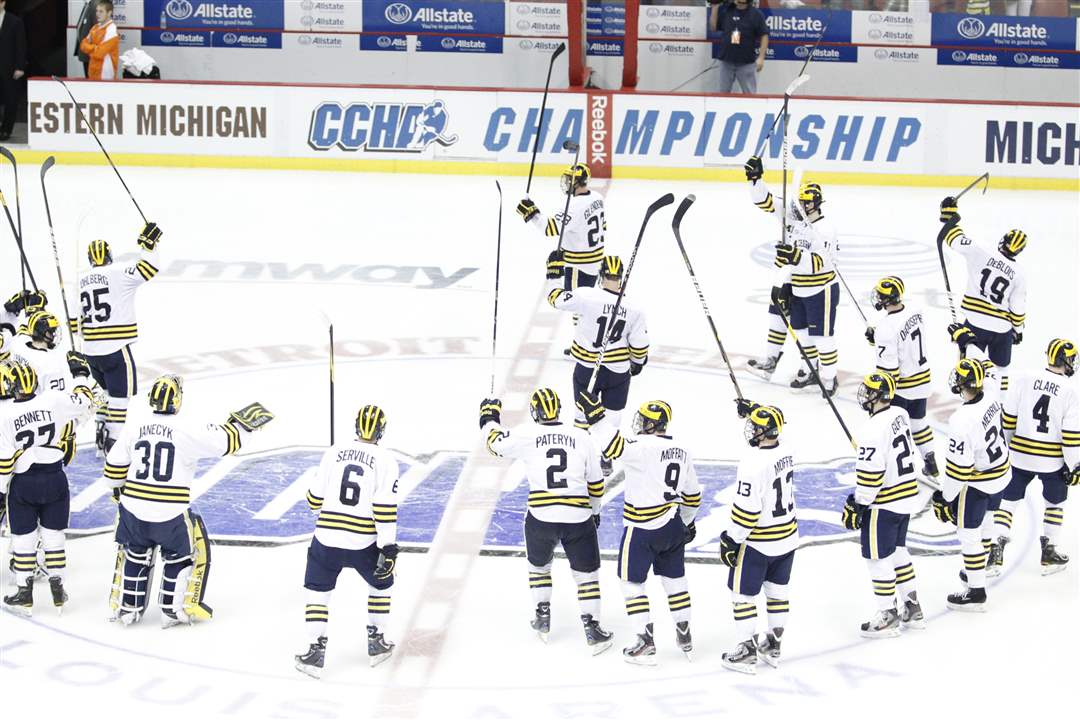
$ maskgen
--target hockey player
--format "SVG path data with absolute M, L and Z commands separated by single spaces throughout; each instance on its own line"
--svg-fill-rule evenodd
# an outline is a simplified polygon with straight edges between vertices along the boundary
M 1077 346 L 1069 340 L 1056 338 L 1048 344 L 1046 369 L 1032 375 L 1019 377 L 1010 387 L 1004 402 L 1004 427 L 1011 454 L 1012 478 L 1004 492 L 1000 508 L 994 513 L 998 537 L 991 550 L 988 572 L 998 573 L 1003 563 L 1004 546 L 1008 543 L 1015 508 L 1024 497 L 1029 484 L 1036 476 L 1041 480 L 1044 501 L 1041 564 L 1044 575 L 1064 570 L 1070 558 L 1057 550 L 1055 544 L 1064 520 L 1064 506 L 1069 486 L 1080 485 L 1080 404 L 1075 387 L 1070 380 L 1076 370 Z
M 164 563 L 159 601 L 162 610 L 161 625 L 165 628 L 212 618 L 212 611 L 203 601 L 210 568 L 209 540 L 202 518 L 190 510 L 191 490 L 200 459 L 233 455 L 241 448 L 243 437 L 274 418 L 257 402 L 231 414 L 225 423 L 204 425 L 178 417 L 183 401 L 183 380 L 177 375 L 166 375 L 156 378 L 147 397 L 152 416 L 140 424 L 126 426 L 116 438 L 106 458 L 104 475 L 120 505 L 115 538 L 118 545 L 110 603 L 111 619 L 127 626 L 139 622 L 147 610 L 156 555 L 159 548 Z
M 389 659 L 395 645 L 384 638 L 391 602 L 391 593 L 399 548 L 396 541 L 399 469 L 397 459 L 391 451 L 379 446 L 387 426 L 386 412 L 374 405 L 366 405 L 359 409 L 355 425 L 357 438 L 340 442 L 327 450 L 311 480 L 307 498 L 310 509 L 318 513 L 313 538 L 308 549 L 304 583 L 307 594 L 305 622 L 310 642 L 307 652 L 295 656 L 296 669 L 312 677 L 319 678 L 324 666 L 327 642 L 328 602 L 341 571 L 346 567 L 355 569 L 369 586 L 368 603 L 367 647 L 370 665 L 375 666 Z
M 1022 268 L 1015 260 L 1028 243 L 1027 235 L 1019 229 L 1009 230 L 998 243 L 997 252 L 992 252 L 965 235 L 959 224 L 960 216 L 955 198 L 950 196 L 942 200 L 940 206 L 940 220 L 944 224 L 938 236 L 939 244 L 943 243 L 964 257 L 967 265 L 967 283 L 961 306 L 966 313 L 966 325 L 975 336 L 974 344 L 986 352 L 989 358 L 1000 370 L 1002 391 L 1008 390 L 1008 377 L 1013 345 L 1021 343 L 1026 315 L 1026 281 Z
M 83 337 L 83 348 L 94 378 L 108 394 L 108 406 L 99 410 L 97 421 L 97 448 L 106 454 L 126 421 L 129 399 L 137 392 L 136 369 L 131 347 L 138 335 L 135 306 L 136 291 L 158 273 L 156 251 L 162 232 L 155 223 L 146 223 L 137 241 L 142 252 L 139 261 L 123 266 L 113 265 L 110 245 L 104 239 L 90 242 L 88 253 L 91 269 L 80 277 L 81 320 L 79 329 Z
M 861 634 L 865 637 L 899 637 L 902 627 L 920 629 L 926 625 L 916 592 L 914 567 L 905 543 L 911 515 L 924 509 L 924 499 L 919 497 L 918 481 L 920 474 L 912 460 L 915 444 L 907 412 L 893 403 L 898 387 L 891 374 L 878 371 L 865 376 L 858 392 L 858 403 L 871 417 L 857 435 L 858 453 L 856 464 L 857 486 L 855 492 L 847 497 L 843 511 L 843 525 L 850 530 L 859 530 L 862 555 L 869 567 L 873 588 L 878 604 L 878 613 L 869 621 L 861 624 Z M 897 611 L 897 588 L 900 592 L 901 612 Z
M 1010 479 L 1010 463 L 1009 450 L 1002 425 L 1003 413 L 1001 403 L 984 392 L 985 371 L 980 361 L 964 358 L 957 363 L 950 376 L 950 389 L 961 397 L 963 403 L 953 414 L 949 422 L 949 444 L 943 489 L 934 493 L 932 500 L 934 512 L 940 521 L 957 524 L 957 533 L 964 559 L 964 571 L 960 574 L 965 587 L 962 591 L 948 595 L 946 604 L 954 610 L 985 612 L 987 597 L 985 587 L 987 551 L 984 545 L 982 525 L 992 499 L 1006 487 Z
M 588 431 L 560 423 L 561 400 L 553 390 L 541 387 L 531 394 L 529 408 L 533 423 L 505 430 L 501 426 L 501 402 L 497 399 L 484 399 L 480 411 L 480 427 L 486 438 L 488 450 L 495 456 L 521 460 L 524 464 L 530 489 L 524 531 L 529 572 L 529 585 L 536 607 L 531 626 L 545 643 L 550 632 L 552 585 L 551 569 L 555 547 L 561 544 L 566 555 L 576 584 L 581 619 L 587 643 L 595 656 L 610 647 L 612 634 L 599 625 L 601 602 L 599 582 L 600 554 L 597 536 L 604 482 L 599 465 L 599 454 Z
M 67 600 L 63 579 L 66 566 L 65 534 L 68 524 L 70 494 L 62 462 L 63 451 L 55 444 L 64 425 L 71 421 L 80 424 L 89 417 L 94 407 L 93 395 L 85 384 L 76 384 L 71 393 L 51 392 L 41 389 L 34 368 L 21 359 L 9 358 L 0 365 L 1 394 L 12 399 L 0 421 L 0 507 L 7 503 L 14 556 L 13 567 L 17 591 L 4 599 L 5 605 L 15 611 L 30 615 L 33 604 L 33 575 L 36 570 L 39 529 L 54 607 L 62 609 Z
M 576 361 L 573 377 L 575 397 L 586 390 L 598 395 L 613 429 L 617 429 L 628 395 L 631 377 L 639 374 L 648 361 L 649 339 L 644 313 L 624 295 L 617 318 L 612 322 L 612 317 L 623 280 L 623 263 L 618 256 L 605 256 L 600 269 L 601 284 L 593 288 L 582 287 L 572 291 L 559 288 L 556 283 L 562 275 L 562 260 L 556 252 L 548 257 L 547 276 L 549 283 L 548 301 L 554 309 L 581 314 L 570 353 Z M 593 388 L 589 388 L 589 381 L 605 340 L 608 335 L 607 347 Z M 588 428 L 586 419 L 579 410 L 575 422 L 578 428 Z M 611 470 L 610 458 L 603 457 L 602 468 L 606 476 Z
M 838 251 L 836 233 L 822 213 L 823 195 L 818 183 L 804 182 L 799 189 L 797 199 L 778 219 L 787 226 L 787 245 L 777 245 L 775 263 L 779 271 L 771 294 L 770 321 L 766 357 L 749 361 L 750 370 L 768 381 L 775 370 L 787 333 L 786 323 L 780 311 L 786 314 L 810 360 L 816 364 L 826 390 L 831 396 L 837 391 L 836 366 L 838 359 L 835 336 L 835 319 L 840 294 L 836 268 Z M 760 158 L 755 156 L 747 161 L 744 168 L 754 204 L 767 213 L 776 213 L 773 195 L 763 179 L 764 169 Z M 816 379 L 808 372 L 801 369 L 791 384 L 793 389 L 816 388 Z
M 690 452 L 667 433 L 673 417 L 669 403 L 659 400 L 642 403 L 634 418 L 634 439 L 625 439 L 617 426 L 601 423 L 606 410 L 595 396 L 582 391 L 578 396 L 579 409 L 597 429 L 605 455 L 609 460 L 621 459 L 625 468 L 624 497 L 624 529 L 619 551 L 617 574 L 621 581 L 628 614 L 637 632 L 636 642 L 623 650 L 624 659 L 632 664 L 656 665 L 656 650 L 648 600 L 644 586 L 651 568 L 660 578 L 676 628 L 676 644 L 690 659 L 693 647 L 690 624 L 691 604 L 685 572 L 685 547 L 696 535 L 694 520 L 701 502 L 701 492 Z
M 799 543 L 793 482 L 794 462 L 791 452 L 780 446 L 780 436 L 786 421 L 780 408 L 743 401 L 737 404 L 739 416 L 746 418 L 744 436 L 752 451 L 741 460 L 737 472 L 729 526 L 720 537 L 720 560 L 729 567 L 728 586 L 731 592 L 737 635 L 742 639 L 733 650 L 722 655 L 722 663 L 727 669 L 755 675 L 759 657 L 772 667 L 778 667 L 783 633 L 789 607 L 788 586 L 795 553 Z M 758 597 L 764 589 L 769 629 L 755 641 Z
M 563 234 L 562 249 L 565 262 L 562 287 L 567 290 L 595 286 L 604 252 L 606 225 L 603 196 L 588 187 L 591 174 L 588 164 L 578 163 L 563 172 L 561 178 L 562 192 L 570 196 L 566 217 L 559 214 L 544 219 L 535 203 L 527 197 L 518 202 L 517 211 L 525 222 L 536 228 L 550 238 L 559 239 L 562 224 L 567 225 Z
M 896 385 L 896 391 L 891 400 L 891 406 L 906 410 L 910 419 L 913 438 L 923 459 L 923 472 L 930 477 L 938 478 L 939 472 L 933 448 L 933 432 L 927 420 L 927 400 L 930 395 L 931 371 L 925 348 L 926 341 L 922 312 L 904 300 L 905 285 L 900 277 L 890 276 L 878 281 L 873 290 L 873 304 L 879 314 L 866 334 L 867 338 L 877 349 L 877 370 L 891 376 Z

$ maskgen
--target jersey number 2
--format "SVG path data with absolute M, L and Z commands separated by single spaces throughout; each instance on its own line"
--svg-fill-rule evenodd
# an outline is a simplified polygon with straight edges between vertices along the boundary
M 568 464 L 566 450 L 559 448 L 552 448 L 547 451 L 546 455 L 549 459 L 553 459 L 556 461 L 547 468 L 547 485 L 549 489 L 564 489 L 568 487 L 568 482 L 565 477 L 559 478 L 558 475 L 566 471 Z

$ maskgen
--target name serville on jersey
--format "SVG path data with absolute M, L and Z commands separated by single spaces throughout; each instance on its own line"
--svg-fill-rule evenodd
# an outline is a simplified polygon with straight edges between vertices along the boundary
M 344 463 L 345 462 L 359 464 L 372 469 L 375 465 L 375 459 L 370 453 L 359 449 L 351 448 L 338 451 L 335 461 Z
M 542 435 L 538 435 L 535 439 L 535 448 L 544 447 L 554 445 L 560 445 L 572 448 L 577 448 L 576 439 L 564 433 L 547 433 Z
M 35 410 L 21 414 L 14 419 L 14 428 L 18 430 L 30 424 L 37 423 L 45 423 L 52 420 L 52 413 L 47 410 Z

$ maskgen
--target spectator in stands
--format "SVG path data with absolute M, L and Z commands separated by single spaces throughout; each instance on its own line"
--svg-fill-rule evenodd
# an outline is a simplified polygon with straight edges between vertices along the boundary
M 0 125 L 0 142 L 10 139 L 14 127 L 18 107 L 20 80 L 24 77 L 27 62 L 26 49 L 26 38 L 22 20 L 6 10 L 6 0 L 0 0 L 0 101 L 3 107 L 3 119 Z
M 95 80 L 111 80 L 119 78 L 119 34 L 115 23 L 112 19 L 113 5 L 112 0 L 98 0 L 96 11 L 97 22 L 80 44 L 80 49 L 90 58 L 87 76 Z
M 713 0 L 710 27 L 719 34 L 716 57 L 720 60 L 719 93 L 730 93 L 736 79 L 743 93 L 750 94 L 756 93 L 757 87 L 756 73 L 761 71 L 764 65 L 768 46 L 768 28 L 763 14 L 748 0 Z
M 76 26 L 75 48 L 73 54 L 78 57 L 83 66 L 84 72 L 84 76 L 88 76 L 89 61 L 89 57 L 81 48 L 82 42 L 89 34 L 92 27 L 95 23 L 96 0 L 85 0 L 84 4 L 79 16 Z

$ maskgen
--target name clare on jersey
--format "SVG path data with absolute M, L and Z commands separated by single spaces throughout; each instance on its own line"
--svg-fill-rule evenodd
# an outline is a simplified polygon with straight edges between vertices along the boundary
M 535 447 L 539 448 L 554 445 L 560 445 L 572 448 L 576 448 L 576 439 L 566 434 L 558 433 L 546 433 L 548 434 L 538 435 L 535 440 Z
M 50 411 L 46 410 L 36 410 L 21 414 L 14 419 L 14 428 L 18 430 L 32 423 L 44 423 L 52 420 L 52 415 Z
M 1036 391 L 1042 392 L 1058 396 L 1059 390 L 1058 384 L 1040 379 L 1036 379 L 1033 384 L 1033 389 Z

